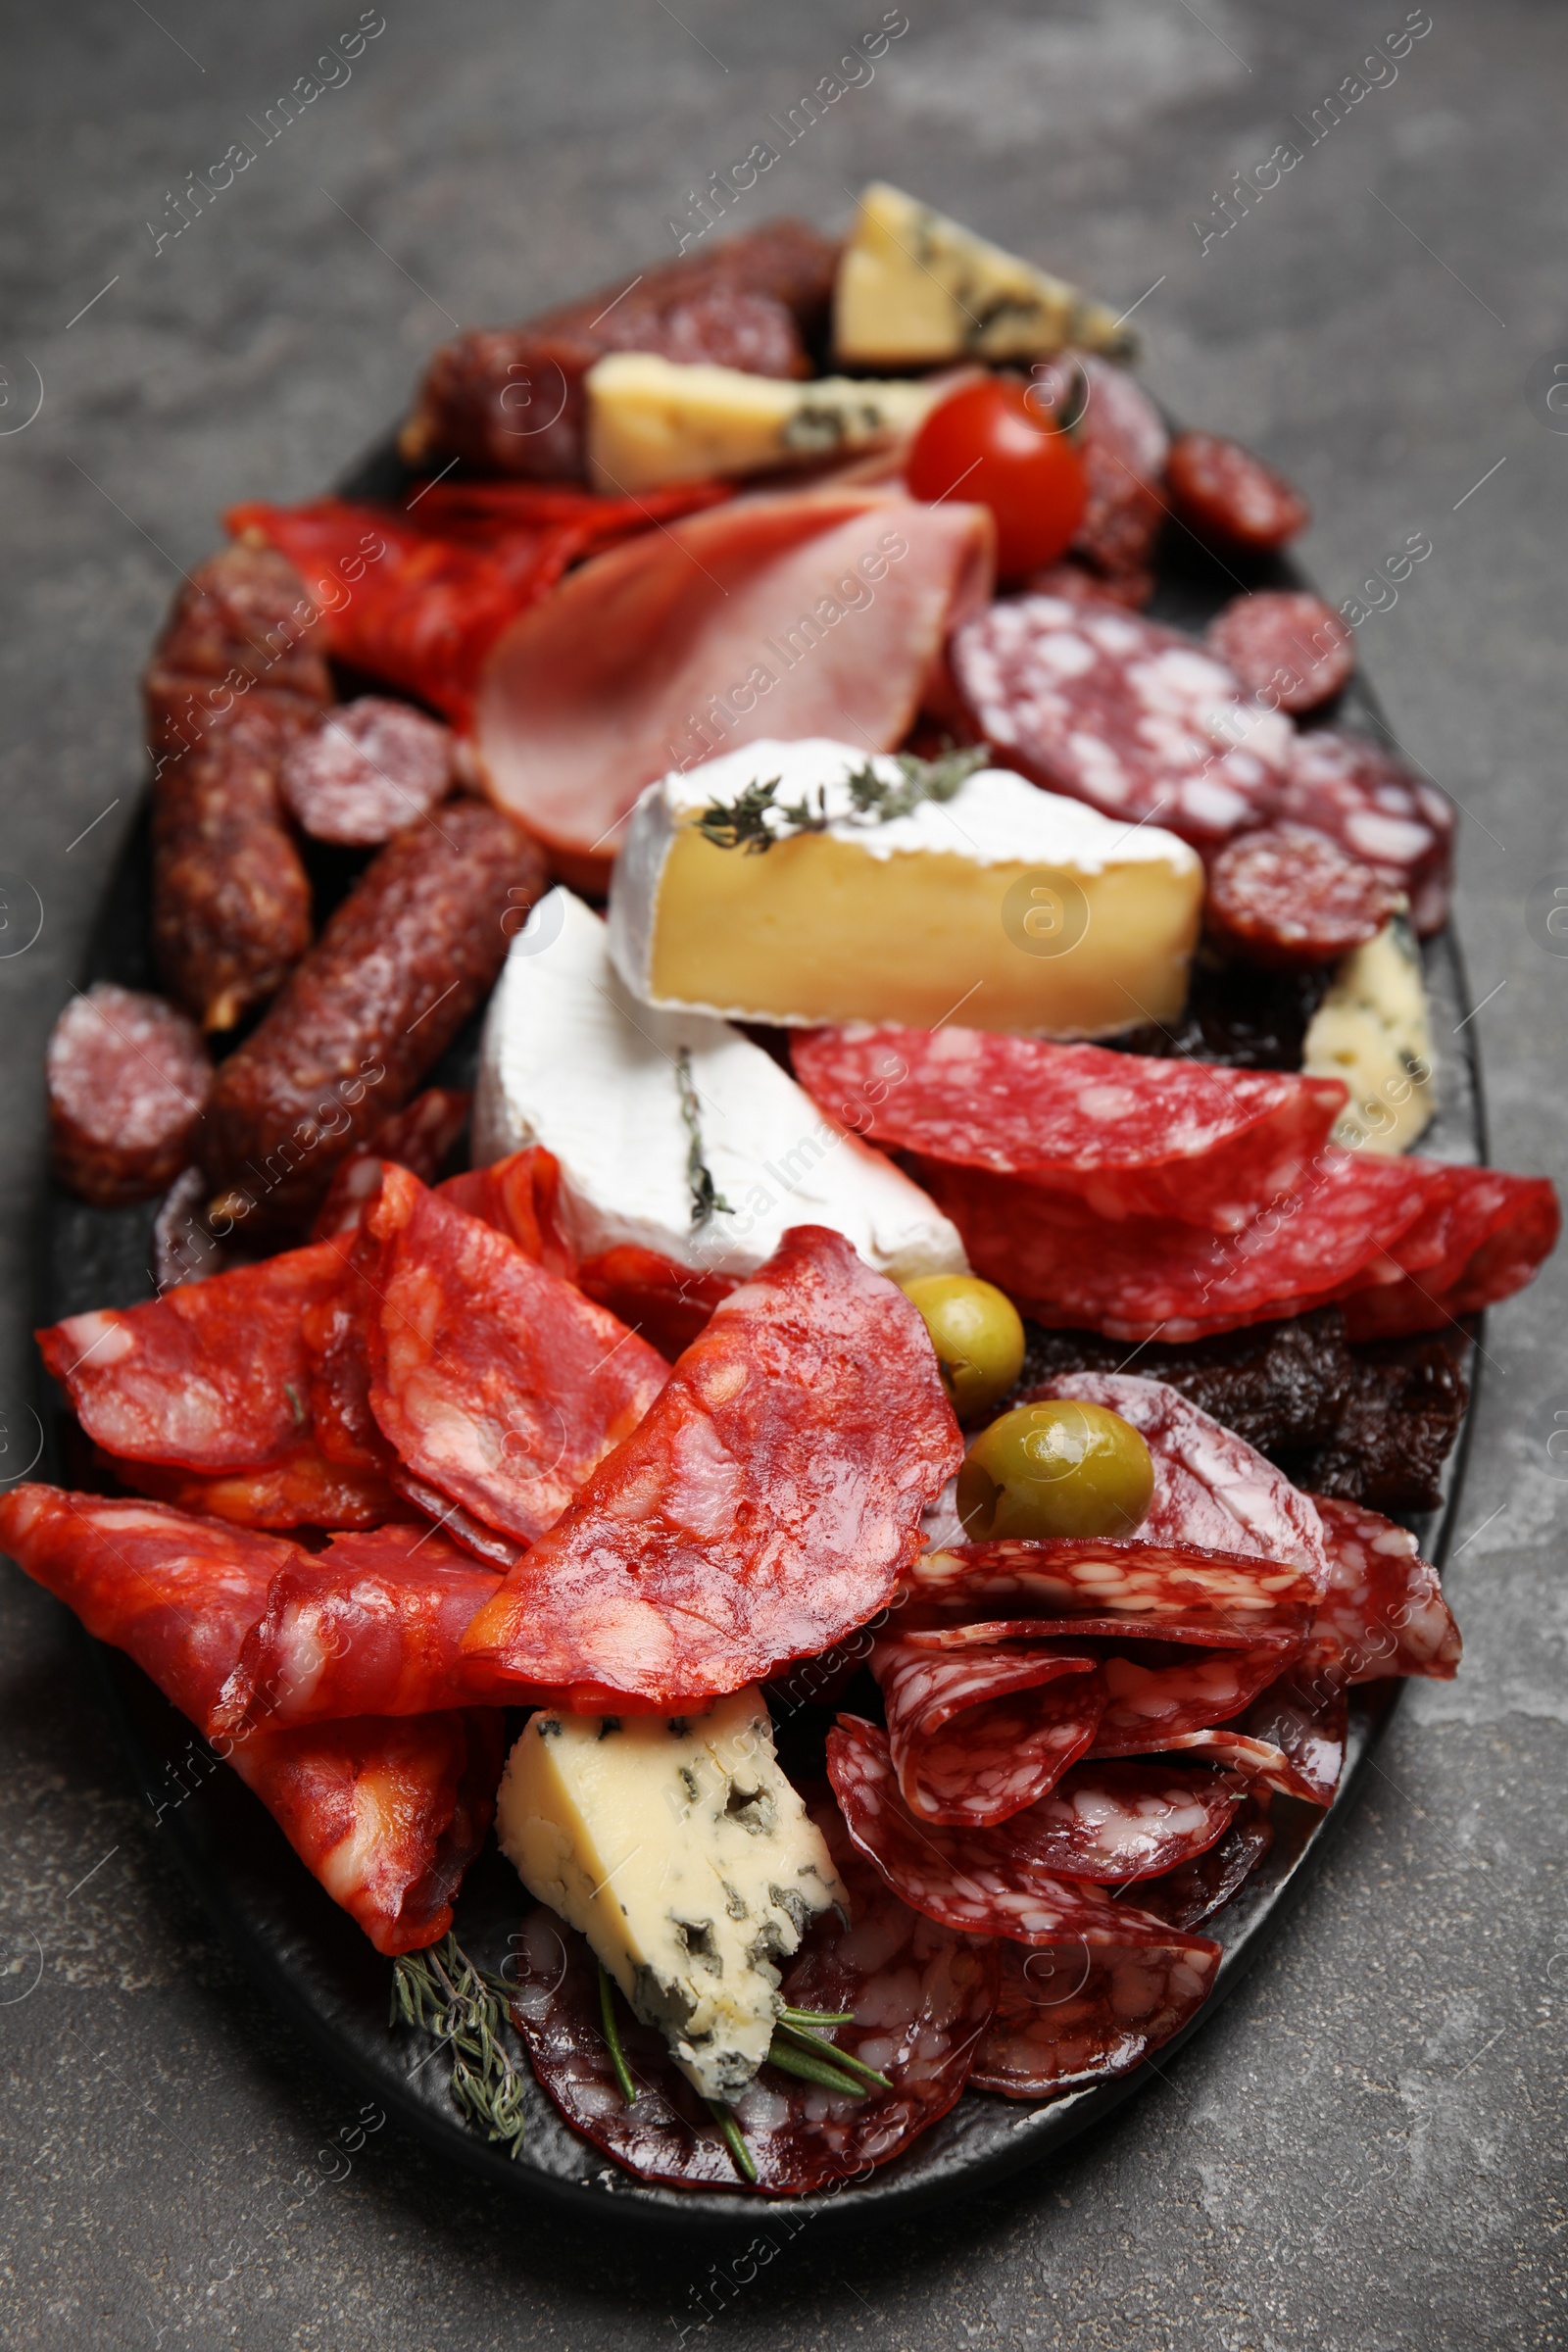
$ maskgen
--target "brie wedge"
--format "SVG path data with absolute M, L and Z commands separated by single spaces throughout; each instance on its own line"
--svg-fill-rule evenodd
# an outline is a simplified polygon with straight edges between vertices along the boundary
M 1068 345 L 1112 355 L 1126 354 L 1134 340 L 1106 307 L 886 183 L 872 182 L 861 194 L 858 216 L 837 270 L 834 305 L 834 347 L 839 362 L 856 366 L 931 365 L 966 358 L 1000 361 L 1049 355 Z
M 606 924 L 572 894 L 559 888 L 542 901 L 514 944 L 486 1018 L 473 1118 L 478 1165 L 534 1143 L 548 1148 L 562 1165 L 562 1205 L 571 1241 L 582 1258 L 631 1243 L 702 1271 L 746 1275 L 763 1263 L 791 1225 L 820 1223 L 845 1235 L 869 1265 L 902 1281 L 917 1274 L 967 1270 L 956 1227 L 890 1161 L 829 1119 L 771 1056 L 723 1021 L 701 1013 L 654 1011 L 631 996 L 610 959 Z M 710 1178 L 713 1205 L 700 1215 L 700 1168 Z
M 599 360 L 587 374 L 587 450 L 590 478 L 601 491 L 627 494 L 680 480 L 769 471 L 895 443 L 911 435 L 947 388 L 917 381 L 858 381 L 841 377 L 803 382 L 765 377 L 711 364 L 677 364 L 649 353 L 615 353 Z
M 665 2035 L 676 2064 L 705 2097 L 732 2102 L 741 2096 L 767 2054 L 779 2006 L 780 1963 L 794 1954 L 813 1917 L 835 1905 L 848 1915 L 848 1899 L 820 1833 L 776 1762 L 767 1706 L 755 1687 L 721 1699 L 708 1713 L 688 1718 L 572 1716 L 543 1710 L 533 1715 L 512 1750 L 497 1799 L 497 1838 L 530 1893 L 582 1933 L 640 2019 Z
M 1173 835 L 1149 825 L 1131 826 L 998 767 L 971 774 L 948 799 L 927 799 L 882 822 L 866 798 L 899 792 L 906 778 L 898 759 L 824 739 L 757 742 L 651 785 L 636 805 L 612 881 L 611 949 L 625 983 L 651 1005 L 690 1005 L 739 1018 L 801 1025 L 858 1018 L 933 1028 L 954 1017 L 969 1027 L 1091 1039 L 1181 1013 L 1204 883 L 1199 856 Z M 746 813 L 754 846 L 718 846 L 713 811 Z M 763 809 L 751 788 L 775 786 Z
M 1436 1110 L 1435 1055 L 1418 946 L 1405 916 L 1396 913 L 1375 938 L 1344 958 L 1305 1034 L 1302 1067 L 1305 1074 L 1343 1079 L 1350 1096 L 1333 1130 L 1333 1140 L 1344 1147 L 1394 1155 L 1407 1149 L 1426 1129 Z

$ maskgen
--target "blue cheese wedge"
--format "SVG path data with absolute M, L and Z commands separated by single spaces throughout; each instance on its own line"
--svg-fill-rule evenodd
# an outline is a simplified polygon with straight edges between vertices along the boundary
M 637 804 L 611 883 L 611 946 L 619 974 L 644 1002 L 787 1025 L 859 1019 L 934 1027 L 952 1019 L 976 1027 L 1091 1040 L 1181 1013 L 1204 881 L 1198 854 L 1168 831 L 1109 818 L 1082 802 L 1050 794 L 1005 768 L 982 768 L 946 795 L 908 805 L 901 760 L 827 739 L 757 742 L 651 785 Z
M 856 366 L 935 365 L 970 357 L 995 362 L 1049 355 L 1068 345 L 1118 356 L 1131 350 L 1133 339 L 1105 306 L 885 182 L 866 186 L 835 277 L 834 349 L 840 364 Z
M 584 1259 L 622 1244 L 641 1246 L 690 1268 L 741 1276 L 763 1264 L 790 1226 L 820 1223 L 846 1235 L 868 1265 L 897 1279 L 967 1269 L 957 1231 L 920 1189 L 883 1156 L 828 1118 L 772 1057 L 727 1023 L 702 1013 L 654 1011 L 631 995 L 610 958 L 606 923 L 570 893 L 559 888 L 543 901 L 514 942 L 486 1017 L 474 1109 L 474 1152 L 479 1164 L 536 1143 L 561 1163 L 563 1210 L 573 1245 Z
M 1374 939 L 1343 959 L 1305 1034 L 1302 1068 L 1308 1075 L 1340 1077 L 1349 1087 L 1349 1099 L 1333 1131 L 1333 1140 L 1347 1148 L 1393 1155 L 1408 1148 L 1426 1129 L 1436 1110 L 1436 1064 L 1419 949 L 1405 915 L 1396 914 Z
M 616 353 L 602 358 L 588 372 L 586 444 L 590 478 L 599 490 L 625 494 L 688 479 L 760 473 L 892 445 L 911 435 L 947 387 L 907 380 L 883 382 L 829 377 L 806 382 L 769 378 L 711 364 L 680 364 L 647 353 Z
M 703 2096 L 731 2103 L 741 2096 L 766 2056 L 778 2011 L 781 1970 L 815 1916 L 835 1906 L 848 1918 L 848 1899 L 820 1833 L 776 1762 L 767 1706 L 755 1687 L 721 1699 L 707 1713 L 681 1718 L 574 1716 L 544 1710 L 532 1716 L 510 1755 L 497 1801 L 498 1840 L 529 1891 L 582 1933 L 640 2019 L 665 2035 L 676 2063 Z

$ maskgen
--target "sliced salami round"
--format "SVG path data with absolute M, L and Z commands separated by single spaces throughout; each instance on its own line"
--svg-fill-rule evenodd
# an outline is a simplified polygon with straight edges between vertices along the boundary
M 1460 1636 L 1433 1569 L 1420 1556 L 1414 1536 L 1366 1505 L 1326 1496 L 1314 1497 L 1325 1536 L 1330 1565 L 1330 1584 L 1311 1626 L 1298 1676 L 1310 1687 L 1318 1675 L 1351 1684 L 1410 1675 L 1451 1680 L 1461 1655 Z
M 1409 899 L 1413 926 L 1423 938 L 1441 930 L 1447 920 L 1456 816 L 1452 804 L 1405 761 L 1372 737 L 1316 727 L 1298 734 L 1291 745 L 1290 771 L 1278 804 L 1278 820 L 1323 832 Z
M 1005 1821 L 1046 1794 L 1066 1768 L 1089 1748 L 1106 1701 L 1096 1656 L 1063 1650 L 1014 1646 L 943 1651 L 891 1642 L 874 1649 L 870 1666 L 883 1691 L 892 1755 L 905 1801 L 918 1818 L 980 1827 Z
M 976 2087 L 1018 2099 L 1045 2099 L 1130 2070 L 1172 2035 L 1202 2005 L 1217 1965 L 1218 1947 L 1171 1929 L 1165 1945 L 1071 1947 L 1061 1951 L 1003 1944 L 998 2010 L 981 2042 L 972 2080 Z
M 1231 1625 L 1241 1640 L 1261 1632 L 1289 1634 L 1298 1642 L 1327 1584 L 1327 1568 L 1309 1548 L 1303 1514 L 1293 1559 L 1280 1535 L 1281 1559 L 1237 1543 L 1221 1550 L 1179 1537 L 1162 1539 L 1144 1530 L 1134 1540 L 1066 1538 L 965 1544 L 922 1554 L 906 1574 L 905 1591 L 915 1601 L 973 1616 L 982 1607 L 993 1617 L 1007 1609 L 1009 1618 L 982 1629 L 972 1624 L 906 1637 L 930 1647 L 1007 1639 L 1015 1627 L 1027 1636 L 1041 1619 L 1101 1623 L 1128 1616 L 1160 1628 L 1187 1622 Z M 1152 1446 L 1157 1483 L 1152 1512 L 1176 1509 L 1165 1497 L 1180 1494 L 1173 1471 L 1162 1480 L 1160 1458 Z M 1210 1499 L 1205 1516 L 1217 1522 L 1221 1509 Z M 1244 1522 L 1232 1516 L 1232 1535 L 1243 1538 Z M 1201 1504 L 1183 1500 L 1179 1507 L 1196 1515 Z M 1195 1475 L 1190 1483 L 1207 1496 L 1210 1491 Z
M 852 1898 L 853 1928 L 828 1913 L 811 1931 L 780 1986 L 785 2004 L 825 2014 L 856 2013 L 853 2025 L 825 2030 L 835 2044 L 887 2078 L 893 2088 L 851 2100 L 766 2064 L 732 2112 L 763 2194 L 797 2196 L 886 2163 L 952 2107 L 961 2092 L 997 1996 L 998 1956 L 994 1945 L 977 1944 L 907 1909 L 854 1848 L 833 1806 L 812 1805 Z M 713 2115 L 671 2063 L 662 2036 L 635 2020 L 617 1995 L 613 2014 L 637 2096 L 629 2107 L 619 2091 L 604 2033 L 596 1966 L 584 1939 L 542 1906 L 529 1915 L 518 1941 L 513 2013 L 542 2085 L 566 2122 L 640 2179 L 733 2190 L 746 2186 Z
M 1262 829 L 1226 845 L 1211 863 L 1205 912 L 1208 929 L 1221 945 L 1246 959 L 1273 969 L 1290 970 L 1335 961 L 1375 937 L 1397 906 L 1400 893 L 1386 875 L 1346 851 L 1335 839 L 1298 824 Z
M 1204 538 L 1226 546 L 1260 552 L 1279 548 L 1297 535 L 1310 520 L 1310 508 L 1298 492 L 1255 456 L 1231 439 L 1193 430 L 1179 435 L 1171 448 L 1165 476 L 1180 517 Z
M 1295 715 L 1315 710 L 1339 694 L 1354 672 L 1355 657 L 1352 633 L 1337 612 L 1318 597 L 1306 591 L 1261 590 L 1237 598 L 1209 622 L 1204 642 L 1233 670 L 1246 688 Z
M 1072 429 L 1088 486 L 1088 502 L 1073 550 L 1112 583 L 1149 580 L 1152 556 L 1167 509 L 1160 491 L 1171 442 L 1158 410 L 1130 373 L 1090 354 L 1070 351 L 1035 369 L 1035 387 L 1048 386 L 1055 393 L 1055 408 L 1076 419 Z
M 1022 585 L 1030 592 L 1095 606 L 1108 605 L 1122 610 L 1140 612 L 1151 602 L 1156 582 L 1152 572 L 1144 570 L 1125 572 L 1111 579 L 1090 571 L 1085 565 L 1069 558 L 1028 576 Z
M 1076 1764 L 1061 1776 L 1051 1792 L 1008 1822 L 998 1838 L 1050 1873 L 1105 1885 L 1129 1883 L 1164 1873 L 1202 1854 L 1225 1835 L 1244 1798 L 1245 1788 L 1221 1773 L 1192 1770 L 1160 1761 L 1121 1760 Z
M 1138 1882 L 1135 1898 L 1141 1910 L 1164 1920 L 1172 1928 L 1191 1932 L 1228 1903 L 1269 1851 L 1273 1841 L 1269 1790 L 1249 1793 L 1224 1835 L 1204 1851 L 1157 1877 Z
M 75 994 L 57 1019 L 48 1047 L 46 1064 L 53 1169 L 61 1185 L 102 1208 L 155 1197 L 177 1178 L 190 1156 L 191 1139 L 213 1082 L 213 1067 L 195 1023 L 161 998 L 99 981 L 85 994 Z
M 1205 850 L 1267 820 L 1283 789 L 1291 755 L 1292 722 L 1249 694 L 1229 668 L 1196 641 L 1143 616 L 1032 594 L 991 605 L 957 630 L 950 648 L 954 676 L 975 730 L 1036 782 L 1133 822 L 1149 819 Z
M 284 802 L 305 832 L 320 841 L 351 847 L 373 847 L 425 816 L 445 797 L 453 782 L 455 739 L 450 729 L 402 702 L 367 695 L 325 712 L 318 726 L 293 744 L 280 766 L 279 783 Z

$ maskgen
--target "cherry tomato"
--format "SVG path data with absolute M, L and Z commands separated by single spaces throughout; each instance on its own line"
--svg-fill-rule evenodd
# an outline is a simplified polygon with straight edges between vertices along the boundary
M 929 504 L 951 499 L 989 506 L 999 528 L 999 574 L 1009 579 L 1055 562 L 1067 549 L 1084 515 L 1088 490 L 1082 464 L 1070 440 L 1037 412 L 1021 383 L 994 377 L 957 390 L 929 414 L 911 447 L 906 472 L 910 495 Z

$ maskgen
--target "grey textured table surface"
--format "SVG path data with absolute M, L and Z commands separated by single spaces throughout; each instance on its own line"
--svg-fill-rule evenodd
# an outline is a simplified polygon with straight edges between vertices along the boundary
M 1064 2162 L 869 2243 L 796 2243 L 760 2267 L 585 2241 L 429 2163 L 389 2127 L 331 2183 L 315 2160 L 356 2102 L 292 2049 L 205 1930 L 126 1779 L 62 1610 L 0 1570 L 0 2034 L 7 2069 L 0 2338 L 19 2346 L 640 2346 L 702 2340 L 745 2346 L 1122 2345 L 1266 2352 L 1562 2342 L 1564 1611 L 1557 1554 L 1564 1500 L 1544 1442 L 1567 1399 L 1563 1261 L 1494 1318 L 1452 1592 L 1469 1643 L 1459 1682 L 1412 1688 L 1366 1801 L 1268 1959 L 1211 2027 Z M 768 9 L 704 0 L 472 0 L 416 12 L 396 0 L 351 69 L 268 143 L 266 112 L 356 20 L 353 10 L 140 0 L 10 15 L 4 126 L 0 829 L 10 950 L 0 961 L 0 1408 L 23 1446 L 42 1135 L 41 1054 L 139 789 L 136 671 L 172 589 L 236 496 L 299 497 L 328 482 L 400 407 L 423 356 L 454 322 L 509 318 L 663 255 L 691 186 L 743 155 L 881 16 L 873 0 Z M 1463 806 L 1461 913 L 1485 1039 L 1496 1159 L 1526 1171 L 1561 1166 L 1568 966 L 1528 913 L 1531 889 L 1568 863 L 1560 698 L 1567 454 L 1530 370 L 1568 351 L 1562 258 L 1568 15 L 1544 0 L 1432 0 L 1432 27 L 1396 66 L 1360 64 L 1403 7 L 1124 0 L 1011 7 L 907 0 L 907 29 L 735 210 L 736 224 L 786 208 L 840 224 L 865 176 L 889 175 L 1140 312 L 1150 383 L 1181 414 L 1260 446 L 1301 481 L 1319 514 L 1305 557 L 1337 598 L 1417 530 L 1435 552 L 1359 638 L 1402 741 Z M 1222 238 L 1213 193 L 1289 139 L 1302 160 Z M 243 139 L 257 160 L 176 238 L 175 193 Z M 1359 71 L 1340 122 L 1312 111 Z

